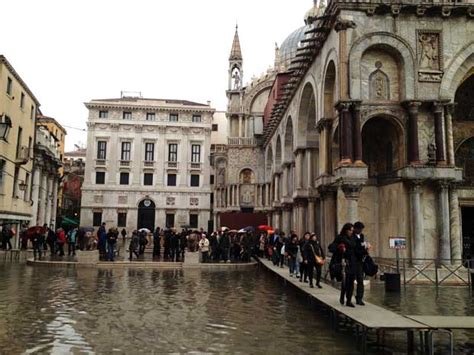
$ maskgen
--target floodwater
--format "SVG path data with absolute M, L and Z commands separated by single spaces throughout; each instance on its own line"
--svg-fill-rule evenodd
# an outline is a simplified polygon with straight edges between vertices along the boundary
M 219 271 L 207 270 L 191 270 L 81 269 L 37 268 L 15 264 L 0 266 L 0 353 L 16 354 L 21 353 L 102 353 L 132 354 L 191 353 L 284 354 L 357 354 L 354 338 L 347 333 L 331 331 L 327 317 L 322 311 L 312 308 L 307 299 L 292 288 L 287 287 L 269 272 L 257 267 L 246 270 Z M 451 294 L 436 298 L 426 289 L 411 291 L 401 297 L 385 297 L 381 289 L 372 289 L 367 295 L 370 300 L 398 311 L 421 314 L 431 302 L 438 302 L 436 311 L 442 312 L 473 315 L 473 307 L 468 292 L 459 291 L 455 299 Z M 462 333 L 456 353 L 468 353 L 473 345 L 468 333 Z M 404 342 L 398 347 L 380 349 L 370 346 L 369 352 L 375 354 L 404 353 Z M 410 308 L 414 298 L 425 297 L 418 308 Z

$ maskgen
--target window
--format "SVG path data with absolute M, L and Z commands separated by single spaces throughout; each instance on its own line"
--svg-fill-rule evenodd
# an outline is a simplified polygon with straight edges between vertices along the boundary
M 191 187 L 199 187 L 200 179 L 200 175 L 196 175 L 194 174 L 192 175 L 191 176 Z
M 128 185 L 129 183 L 129 173 L 127 172 L 121 172 L 120 175 L 120 185 Z
M 167 177 L 167 186 L 176 186 L 176 176 L 177 178 L 176 174 L 168 174 Z
M 147 112 L 146 115 L 146 120 L 149 121 L 155 121 L 155 113 Z
M 151 162 L 154 161 L 154 143 L 145 143 L 145 161 Z
M 178 114 L 172 113 L 169 116 L 169 121 L 172 122 L 178 122 Z
M 211 193 L 210 196 L 210 204 L 212 205 L 214 202 L 214 193 Z
M 192 122 L 196 123 L 200 123 L 201 121 L 201 115 L 193 115 L 192 118 Z
M 31 109 L 30 115 L 31 115 L 30 119 L 33 120 L 34 120 L 35 114 L 35 109 L 33 105 L 32 104 Z
M 20 102 L 20 108 L 23 109 L 24 107 L 25 94 L 23 92 L 21 93 Z
M 12 87 L 13 83 L 11 78 L 9 77 L 8 76 L 7 83 L 6 93 L 10 96 L 12 95 Z
M 212 131 L 218 131 L 218 124 L 212 124 Z
M 32 137 L 29 137 L 28 142 L 28 157 L 31 157 L 33 155 L 32 152 Z M 62 159 L 61 160 L 62 162 Z
M 194 163 L 200 163 L 200 160 L 201 146 L 196 144 L 193 144 L 192 147 L 191 161 Z
M 130 112 L 123 112 L 123 119 L 126 120 L 131 120 L 132 118 L 132 113 Z
M 102 212 L 93 212 L 93 225 L 94 227 L 99 226 L 102 224 Z
M 105 141 L 98 141 L 97 158 L 99 160 L 106 160 L 106 156 L 107 142 Z
M 124 161 L 130 161 L 131 159 L 131 142 L 122 142 L 121 147 L 121 160 Z
M 17 142 L 16 149 L 16 157 L 18 158 L 20 154 L 21 143 L 22 139 L 22 127 L 19 127 L 18 130 Z
M 171 162 L 177 162 L 177 153 L 178 145 L 174 143 L 173 144 L 169 144 L 169 152 L 168 161 Z
M 125 212 L 118 212 L 117 217 L 117 227 L 126 227 L 127 213 Z
M 189 224 L 191 228 L 198 228 L 198 214 L 190 214 L 189 217 Z
M 144 173 L 144 185 L 147 186 L 152 186 L 153 184 L 153 174 L 151 173 Z
M 16 166 L 14 172 L 13 184 L 12 195 L 13 198 L 17 197 L 18 181 L 19 172 L 19 168 L 20 167 Z
M 166 227 L 168 228 L 172 228 L 174 227 L 174 223 L 175 215 L 170 213 L 167 213 L 166 216 Z
M 96 172 L 96 183 L 97 185 L 101 184 L 99 185 L 105 184 L 105 172 Z
M 4 175 L 6 163 L 6 161 L 2 159 L 0 159 L 0 193 L 2 193 L 3 189 L 4 179 Z
M 26 187 L 24 191 L 24 200 L 27 201 L 29 200 L 28 188 L 30 179 L 30 174 L 28 173 L 26 173 L 24 184 L 26 185 Z
M 215 175 L 214 177 L 214 175 L 210 175 L 210 183 L 211 185 L 214 184 Z
M 108 111 L 99 111 L 99 118 L 106 119 L 108 118 Z

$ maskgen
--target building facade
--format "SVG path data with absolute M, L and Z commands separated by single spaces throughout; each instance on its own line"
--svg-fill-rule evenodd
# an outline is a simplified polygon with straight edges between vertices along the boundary
M 21 224 L 29 224 L 32 220 L 32 195 L 33 148 L 35 137 L 35 118 L 37 110 L 40 104 L 28 87 L 5 57 L 0 54 L 0 225 L 9 226 L 17 231 Z
M 60 200 L 60 206 L 61 216 L 66 217 L 71 221 L 79 221 L 81 201 L 81 190 L 84 179 L 85 170 L 86 154 L 87 150 L 76 145 L 75 150 L 66 152 L 64 154 L 64 172 L 62 184 L 63 189 L 62 200 Z
M 226 169 L 232 172 L 225 182 L 222 200 L 226 209 L 235 202 L 232 184 L 243 176 L 235 172 L 250 168 L 256 181 L 263 187 L 263 194 L 254 189 L 272 225 L 285 231 L 294 230 L 300 234 L 308 230 L 321 234 L 324 244 L 330 242 L 345 222 L 363 221 L 375 256 L 394 257 L 395 253 L 389 247 L 389 237 L 406 237 L 408 247 L 404 256 L 414 259 L 438 257 L 455 261 L 471 255 L 474 242 L 474 190 L 472 186 L 474 163 L 474 41 L 474 4 L 470 1 L 449 2 L 405 1 L 390 5 L 368 0 L 363 2 L 334 0 L 327 3 L 315 4 L 305 17 L 305 25 L 291 34 L 279 49 L 277 72 L 265 110 L 263 135 L 250 138 L 258 138 L 254 154 L 249 152 L 249 163 L 227 154 Z M 230 97 L 229 115 L 240 125 L 230 132 L 247 133 L 240 114 L 233 114 L 240 109 Z M 250 102 L 250 87 L 243 89 L 241 102 Z M 241 69 L 241 59 L 231 57 L 231 68 Z M 236 83 L 231 92 L 240 88 Z
M 119 99 L 93 100 L 85 104 L 89 111 L 87 152 L 84 182 L 82 188 L 81 213 L 81 226 L 98 226 L 102 222 L 131 231 L 138 228 L 175 227 L 188 226 L 207 229 L 210 218 L 210 201 L 211 197 L 210 178 L 210 152 L 213 109 L 207 104 L 200 104 L 183 100 L 170 100 L 146 99 L 139 97 L 123 97 Z

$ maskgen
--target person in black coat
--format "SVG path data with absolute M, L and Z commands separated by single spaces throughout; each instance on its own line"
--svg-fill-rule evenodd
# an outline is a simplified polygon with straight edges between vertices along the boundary
M 313 233 L 311 236 L 311 240 L 313 249 L 315 256 L 317 256 L 320 258 L 325 259 L 325 255 L 319 238 Z M 322 288 L 321 284 L 322 268 L 322 264 L 315 262 L 316 276 L 316 285 L 318 288 Z
M 164 235 L 164 260 L 167 261 L 168 261 L 170 257 L 170 253 L 171 237 L 172 231 L 168 229 L 166 229 Z
M 227 262 L 229 256 L 230 242 L 230 237 L 228 233 L 226 232 L 224 232 L 219 241 L 219 248 L 221 252 L 222 260 L 225 262 Z
M 161 242 L 160 229 L 161 228 L 157 227 L 154 232 L 153 235 L 153 258 L 159 258 L 161 253 Z
M 344 278 L 341 287 L 341 295 L 340 300 L 343 305 L 345 297 L 346 306 L 351 307 L 355 307 L 352 302 L 353 288 L 356 275 L 357 266 L 356 251 L 356 242 L 353 236 L 353 225 L 350 223 L 345 223 L 338 238 L 338 248 L 339 252 L 342 252 L 345 263 L 344 274 Z
M 315 259 L 315 254 L 314 243 L 312 239 L 308 240 L 307 240 L 303 246 L 303 262 L 305 266 L 305 273 L 309 281 L 309 284 L 310 288 L 314 288 L 313 281 L 313 275 L 315 264 L 316 264 Z M 304 235 L 309 234 L 308 232 Z
M 307 265 L 304 261 L 304 251 L 305 245 L 309 242 L 310 238 L 310 233 L 306 232 L 303 237 L 304 238 L 300 240 L 299 245 L 301 253 L 302 259 L 303 259 L 301 263 L 300 264 L 300 282 L 307 282 Z
M 369 245 L 368 242 L 366 242 L 364 234 L 362 233 L 365 227 L 363 223 L 359 221 L 354 224 L 354 231 L 353 236 L 356 244 L 355 251 L 356 261 L 355 278 L 357 283 L 356 296 L 356 304 L 362 306 L 366 304 L 363 301 L 364 291 L 364 287 L 363 280 L 364 282 L 363 262 L 364 258 L 368 254 L 367 250 Z
M 178 261 L 179 259 L 179 236 L 173 231 L 172 231 L 170 239 L 170 253 L 171 261 Z

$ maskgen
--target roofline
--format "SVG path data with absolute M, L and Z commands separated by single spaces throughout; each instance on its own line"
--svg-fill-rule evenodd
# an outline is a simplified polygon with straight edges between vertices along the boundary
M 41 121 L 42 120 L 51 121 L 56 124 L 61 131 L 63 131 L 63 133 L 67 134 L 67 132 L 65 128 L 55 119 L 52 117 L 47 116 L 43 115 L 38 115 L 35 117 Z
M 26 84 L 5 56 L 0 54 L 0 63 L 6 64 L 5 65 L 11 73 L 20 83 L 36 104 L 38 108 L 41 105 L 39 101 Z
M 98 101 L 92 101 L 88 102 L 83 102 L 87 109 L 94 108 L 120 108 L 120 107 L 133 110 L 148 110 L 153 109 L 157 111 L 187 111 L 189 112 L 194 111 L 214 113 L 216 110 L 207 105 L 199 106 L 175 106 L 153 105 L 142 105 L 144 104 L 134 105 L 129 103 Z

